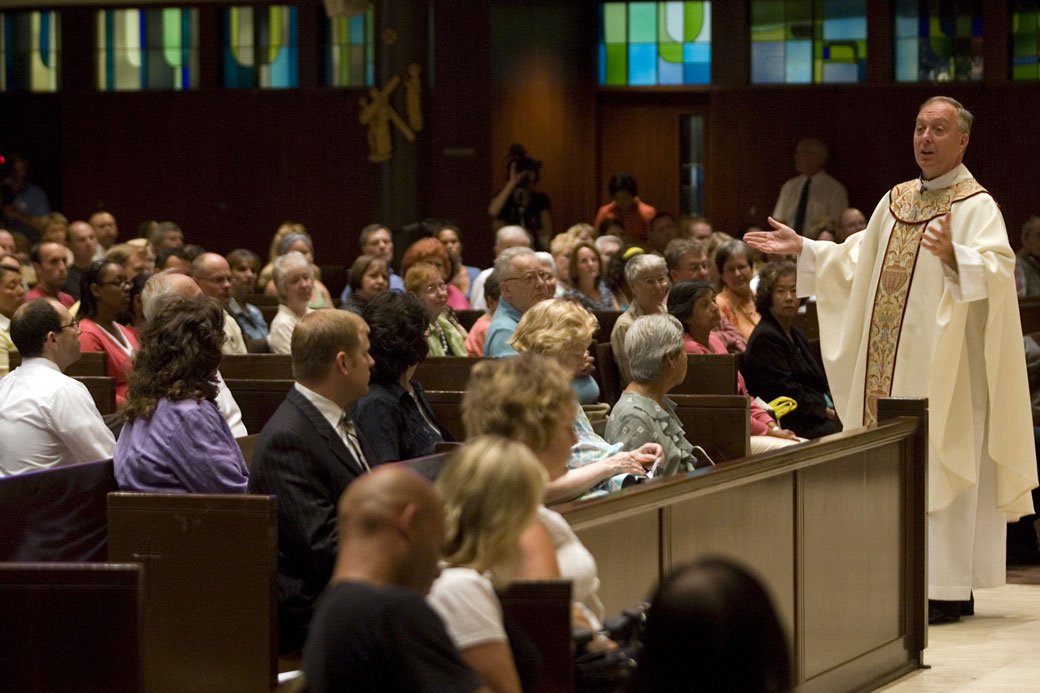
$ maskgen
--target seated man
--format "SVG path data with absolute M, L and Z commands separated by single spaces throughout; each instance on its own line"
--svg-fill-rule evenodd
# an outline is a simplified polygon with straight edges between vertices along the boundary
M 500 296 L 499 304 L 489 324 L 483 351 L 484 356 L 498 357 L 513 356 L 517 353 L 508 343 L 522 316 L 530 307 L 543 300 L 553 298 L 550 286 L 553 276 L 544 268 L 532 249 L 515 246 L 504 251 L 495 260 L 494 271 L 499 276 Z
M 191 262 L 190 276 L 196 281 L 204 294 L 216 300 L 223 307 L 225 340 L 222 349 L 224 354 L 247 354 L 246 342 L 239 324 L 228 311 L 232 295 L 233 278 L 228 261 L 218 254 L 206 252 L 199 255 Z
M 336 504 L 344 490 L 355 479 L 370 469 L 348 413 L 355 402 L 367 393 L 371 358 L 368 353 L 368 327 L 360 317 L 348 311 L 327 310 L 308 313 L 295 327 L 290 344 L 295 385 L 260 433 L 254 452 L 249 484 L 249 492 L 278 495 L 279 526 L 278 531 L 279 553 L 278 597 L 279 603 L 279 650 L 284 653 L 299 652 L 307 633 L 315 601 L 330 580 L 337 549 Z
M 33 246 L 30 252 L 30 258 L 37 277 L 37 283 L 25 298 L 29 300 L 40 298 L 54 298 L 67 308 L 71 308 L 75 302 L 74 298 L 63 290 L 67 279 L 67 260 L 65 247 L 59 244 L 50 242 L 45 242 Z
M 0 477 L 63 465 L 111 458 L 116 440 L 100 416 L 91 396 L 83 384 L 63 374 L 63 370 L 80 358 L 79 326 L 62 304 L 52 299 L 36 299 L 23 304 L 13 315 L 10 328 L 11 339 L 23 357 L 23 364 L 0 381 Z
M 480 679 L 463 664 L 439 617 L 430 609 L 423 597 L 437 573 L 437 560 L 443 535 L 443 512 L 440 499 L 430 484 L 404 467 L 383 466 L 350 486 L 338 503 L 340 546 L 330 584 L 318 603 L 303 656 L 303 665 L 309 689 L 317 693 L 345 690 L 402 690 L 473 691 L 481 688 Z

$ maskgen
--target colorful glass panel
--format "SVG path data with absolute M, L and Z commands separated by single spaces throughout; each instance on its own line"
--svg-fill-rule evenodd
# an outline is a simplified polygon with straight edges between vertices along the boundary
M 851 83 L 864 81 L 866 76 L 867 32 L 866 0 L 751 0 L 751 83 Z
M 375 63 L 374 10 L 370 7 L 366 13 L 348 17 L 327 18 L 325 57 L 325 85 L 332 87 L 347 87 L 370 86 L 375 83 Z
M 669 1 L 665 2 L 605 2 L 600 5 L 600 21 L 597 60 L 598 84 L 608 86 L 646 86 L 710 84 L 711 44 L 710 2 Z
M 97 71 L 98 89 L 102 91 L 185 90 L 198 88 L 199 60 L 199 27 L 198 10 L 181 8 L 141 9 L 102 10 L 97 12 Z
M 982 39 L 982 0 L 956 0 L 940 2 L 935 0 L 897 0 L 895 11 L 895 79 L 899 82 L 932 81 L 981 81 L 983 73 Z
M 258 88 L 273 89 L 298 87 L 297 8 L 290 6 L 272 5 L 260 7 L 240 6 L 225 8 L 222 13 L 223 24 L 222 31 L 223 73 L 225 87 Z
M 34 92 L 57 92 L 59 82 L 60 50 L 60 18 L 56 11 L 27 11 L 25 12 L 0 13 L 0 91 L 26 90 Z
M 1011 41 L 1010 49 L 1012 60 L 1011 72 L 1013 80 L 1019 81 L 1036 80 L 1040 79 L 1040 46 L 1037 41 L 1040 34 L 1040 0 L 1013 0 L 1010 8 L 1012 12 Z

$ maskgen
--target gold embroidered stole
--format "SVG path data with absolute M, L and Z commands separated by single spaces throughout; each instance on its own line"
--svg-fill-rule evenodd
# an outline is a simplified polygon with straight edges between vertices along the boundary
M 929 222 L 949 212 L 954 203 L 985 191 L 974 179 L 967 179 L 945 188 L 920 192 L 918 180 L 907 181 L 898 185 L 890 191 L 889 211 L 896 218 L 883 258 L 883 263 L 876 289 L 869 329 L 864 398 L 863 424 L 868 425 L 877 421 L 877 402 L 880 397 L 890 397 L 902 324 L 920 246 L 920 239 Z

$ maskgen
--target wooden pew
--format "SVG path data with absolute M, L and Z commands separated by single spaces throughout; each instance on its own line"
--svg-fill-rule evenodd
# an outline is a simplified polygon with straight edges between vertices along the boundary
M 614 326 L 618 318 L 622 313 L 622 311 L 593 311 L 593 315 L 597 318 L 598 327 L 593 337 L 593 343 L 610 343 L 611 334 Z
M 4 666 L 0 666 L 0 691 L 106 691 L 136 693 L 143 691 L 140 616 L 140 607 L 143 594 L 141 567 L 136 564 L 0 563 L 0 613 L 4 618 L 0 630 L 0 650 L 3 654 Z
M 107 560 L 107 544 L 106 499 L 108 493 L 118 490 L 111 459 L 25 473 L 0 479 L 0 504 L 4 519 L 0 524 L 0 561 L 30 562 L 47 561 L 83 562 Z
M 475 364 L 481 362 L 485 357 L 468 357 L 446 356 L 444 357 L 428 357 L 417 366 L 414 377 L 420 382 L 425 391 L 452 391 L 465 390 L 471 370 Z
M 219 369 L 224 380 L 235 379 L 293 380 L 291 356 L 287 354 L 223 354 Z
M 294 380 L 244 379 L 224 379 L 241 410 L 243 423 L 248 431 L 252 433 L 259 433 L 283 401 L 294 384 Z
M 572 586 L 570 580 L 516 580 L 498 594 L 504 616 L 511 626 L 517 628 L 535 645 L 541 656 L 541 669 L 539 677 L 529 689 L 536 693 L 568 693 L 574 690 L 574 681 L 571 624 L 571 596 Z
M 83 376 L 106 376 L 108 355 L 104 352 L 82 352 L 79 359 L 67 367 L 64 373 L 70 377 Z M 11 370 L 22 364 L 22 356 L 16 352 L 11 352 L 9 356 L 9 366 Z
M 706 555 L 721 555 L 748 565 L 760 576 L 774 601 L 792 644 L 794 673 L 800 693 L 874 689 L 920 666 L 926 638 L 925 537 L 927 453 L 927 412 L 924 400 L 881 400 L 881 423 L 684 475 L 652 481 L 605 497 L 557 507 L 598 561 L 601 596 L 610 615 L 648 596 L 663 576 L 679 565 Z
M 692 444 L 702 447 L 716 463 L 745 457 L 750 454 L 750 414 L 748 397 L 740 395 L 676 395 L 671 393 L 667 396 L 676 404 L 676 413 L 683 425 L 686 437 Z
M 99 412 L 103 416 L 109 415 L 116 412 L 116 391 L 115 378 L 106 376 L 77 376 L 74 378 L 86 386 Z
M 737 374 L 739 359 L 737 355 L 723 354 L 718 355 L 688 354 L 688 367 L 687 376 L 681 384 L 671 391 L 676 394 L 711 394 L 726 395 L 735 394 L 737 390 Z M 593 344 L 596 365 L 594 375 L 600 387 L 600 400 L 614 405 L 622 391 L 620 374 L 613 353 L 611 344 L 607 342 Z
M 277 681 L 277 500 L 274 496 L 179 494 L 111 493 L 108 498 L 109 560 L 143 563 L 147 588 L 142 606 L 143 620 L 144 690 L 151 692 L 198 690 L 231 692 L 271 690 Z
M 1034 332 L 1040 331 L 1040 296 L 1032 296 L 1028 297 L 1019 297 L 1019 312 L 1023 335 L 1030 334 Z
M 466 438 L 461 416 L 461 404 L 464 392 L 460 390 L 453 391 L 433 390 L 427 390 L 426 395 L 432 411 L 438 422 L 458 441 L 464 441 Z
M 593 376 L 596 380 L 600 389 L 600 401 L 608 403 L 612 407 L 616 403 L 622 392 L 620 373 L 616 361 L 613 356 L 612 345 L 608 342 L 594 342 L 591 347 L 595 362 Z
M 483 310 L 470 309 L 468 310 L 464 310 L 454 311 L 457 318 L 462 327 L 468 332 L 479 318 L 484 314 Z

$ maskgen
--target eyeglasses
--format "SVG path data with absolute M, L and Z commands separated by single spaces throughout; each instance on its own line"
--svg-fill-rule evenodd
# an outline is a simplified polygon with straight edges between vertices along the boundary
M 71 328 L 75 331 L 79 331 L 79 321 L 74 318 L 70 323 L 65 325 L 60 325 L 62 331 L 67 328 Z
M 526 284 L 533 284 L 539 280 L 547 283 L 553 280 L 553 275 L 545 270 L 540 272 L 529 272 L 517 277 L 510 277 L 500 281 L 500 283 L 513 280 L 519 280 Z
M 438 284 L 430 284 L 422 287 L 422 291 L 429 294 L 434 294 L 447 289 L 447 285 L 442 282 Z
M 109 285 L 122 287 L 131 285 L 131 281 L 125 278 L 124 279 L 105 282 L 98 282 L 97 285 L 102 286 Z
M 655 277 L 649 277 L 641 279 L 640 281 L 649 286 L 656 286 L 654 285 L 666 286 L 669 284 L 669 280 L 667 276 L 662 275 Z

